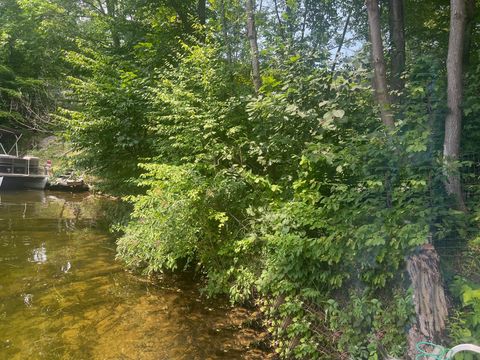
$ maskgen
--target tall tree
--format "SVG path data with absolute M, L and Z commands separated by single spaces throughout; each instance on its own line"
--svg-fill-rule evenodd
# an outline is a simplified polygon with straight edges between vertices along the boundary
M 247 34 L 250 44 L 251 52 L 252 72 L 253 82 L 255 89 L 256 93 L 258 94 L 261 87 L 262 83 L 260 72 L 259 50 L 258 46 L 257 33 L 255 21 L 255 0 L 246 0 L 247 26 Z
M 462 211 L 466 211 L 466 207 L 463 195 L 460 175 L 457 162 L 460 160 L 460 148 L 462 121 L 462 112 L 461 108 L 463 97 L 463 65 L 465 42 L 465 32 L 467 15 L 466 10 L 466 0 L 451 0 L 450 17 L 450 30 L 448 47 L 447 68 L 447 97 L 448 113 L 445 122 L 445 133 L 443 151 L 444 162 L 447 176 L 445 183 L 447 193 L 455 198 L 457 207 Z
M 380 13 L 378 4 L 378 0 L 366 0 L 371 43 L 372 60 L 374 69 L 375 91 L 377 103 L 380 109 L 380 113 L 382 121 L 386 127 L 393 130 L 394 124 L 394 120 L 391 108 L 391 102 L 388 91 L 386 73 L 386 69 L 383 45 L 381 33 Z
M 413 360 L 416 344 L 420 341 L 438 341 L 443 334 L 448 313 L 439 262 L 439 257 L 433 245 L 427 243 L 419 248 L 407 261 L 407 268 L 414 292 L 413 301 L 416 313 L 416 322 L 408 332 L 408 354 Z M 375 76 L 376 101 L 380 108 L 382 121 L 390 130 L 395 126 L 391 108 L 392 104 L 388 91 L 381 33 L 380 12 L 377 0 L 366 0 L 368 14 L 372 53 L 372 58 Z M 388 196 L 391 177 L 387 172 L 386 178 L 387 196 Z M 399 36 L 395 41 L 395 47 L 399 46 L 404 40 Z M 395 26 L 396 31 L 400 31 L 403 26 L 399 22 Z M 400 68 L 396 68 L 397 73 L 393 75 L 393 80 L 397 75 L 400 79 Z M 398 65 L 405 59 L 400 54 Z M 404 86 L 399 81 L 395 86 Z M 391 201 L 387 200 L 387 205 L 391 206 Z
M 399 100 L 399 94 L 403 89 L 405 85 L 405 82 L 402 76 L 405 70 L 405 61 L 406 57 L 405 50 L 405 35 L 404 12 L 404 0 L 389 0 L 389 16 L 390 32 L 391 54 L 391 70 L 392 74 L 391 83 L 391 88 L 394 92 L 393 100 Z

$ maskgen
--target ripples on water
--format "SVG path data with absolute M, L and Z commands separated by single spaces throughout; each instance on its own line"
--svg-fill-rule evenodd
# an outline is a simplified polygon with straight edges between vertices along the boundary
M 225 303 L 207 301 L 199 296 L 198 285 L 182 277 L 169 277 L 154 285 L 124 271 L 121 265 L 115 261 L 115 243 L 109 233 L 97 225 L 97 219 L 101 217 L 102 201 L 91 196 L 42 192 L 0 193 L 0 359 L 169 359 L 264 359 L 264 355 L 255 350 L 248 350 L 248 345 L 259 338 L 257 332 L 239 327 L 249 316 L 244 309 L 230 309 Z

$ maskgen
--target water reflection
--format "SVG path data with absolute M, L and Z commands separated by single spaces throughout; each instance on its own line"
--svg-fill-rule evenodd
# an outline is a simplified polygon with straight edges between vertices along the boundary
M 0 359 L 169 359 L 264 359 L 265 355 L 255 350 L 248 350 L 248 345 L 259 338 L 257 332 L 239 327 L 249 316 L 245 309 L 231 309 L 223 302 L 209 302 L 200 297 L 197 284 L 188 279 L 177 277 L 167 277 L 160 282 L 152 283 L 128 273 L 115 260 L 115 240 L 98 224 L 103 212 L 109 205 L 96 197 L 74 194 L 32 192 L 0 194 Z
M 44 263 L 47 261 L 47 257 L 45 243 L 44 244 L 43 242 L 39 248 L 34 248 L 33 250 L 32 259 L 31 261 L 38 263 Z
M 66 264 L 62 266 L 62 269 L 61 267 L 62 272 L 66 273 L 71 269 L 71 265 L 70 261 L 66 261 L 68 262 Z
M 14 191 L 0 192 L 0 204 L 7 204 L 5 205 L 12 204 L 19 205 L 24 204 L 41 203 L 45 203 L 46 197 L 46 193 L 42 191 L 31 191 L 30 190 L 26 191 L 18 192 L 20 191 Z
M 24 303 L 27 307 L 31 307 L 32 305 L 33 295 L 31 294 L 22 294 L 23 301 Z

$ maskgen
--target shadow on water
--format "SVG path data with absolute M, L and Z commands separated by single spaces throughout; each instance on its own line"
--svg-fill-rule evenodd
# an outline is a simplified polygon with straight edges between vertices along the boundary
M 115 259 L 115 240 L 99 223 L 106 200 L 88 195 L 33 191 L 0 193 L 0 359 L 170 359 L 264 359 L 263 354 L 246 348 L 259 337 L 255 331 L 240 326 L 248 317 L 248 312 L 241 308 L 231 309 L 222 301 L 208 301 L 200 297 L 197 284 L 184 277 L 169 276 L 157 283 L 150 283 L 127 273 Z

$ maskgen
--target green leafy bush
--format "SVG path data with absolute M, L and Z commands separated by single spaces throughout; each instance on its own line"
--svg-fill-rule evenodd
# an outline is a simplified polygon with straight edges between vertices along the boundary
M 460 308 L 456 312 L 450 325 L 450 331 L 453 343 L 457 344 L 464 343 L 471 343 L 479 345 L 480 333 L 480 285 L 470 282 L 464 278 L 460 277 L 456 277 L 451 286 L 452 291 L 459 301 Z M 467 360 L 473 358 L 471 355 L 459 355 L 459 358 Z
M 431 206 L 428 195 L 433 174 L 430 156 L 424 156 L 428 146 L 428 129 L 422 128 L 425 118 L 415 119 L 419 126 L 401 121 L 393 138 L 383 132 L 371 107 L 369 84 L 358 81 L 349 73 L 332 80 L 320 69 L 304 77 L 306 63 L 298 58 L 288 60 L 271 73 L 261 98 L 242 96 L 225 78 L 229 74 L 214 48 L 204 47 L 185 48 L 177 66 L 159 74 L 151 94 L 153 106 L 148 116 L 148 132 L 155 135 L 154 146 L 158 156 L 142 167 L 144 172 L 140 183 L 146 194 L 127 198 L 134 206 L 131 220 L 124 229 L 125 234 L 119 241 L 119 256 L 130 265 L 144 268 L 147 272 L 191 266 L 203 271 L 207 280 L 205 288 L 208 293 L 228 293 L 234 302 L 248 301 L 258 293 L 275 346 L 284 357 L 307 358 L 327 358 L 342 353 L 354 354 L 357 358 L 401 353 L 404 346 L 403 334 L 410 320 L 410 304 L 400 295 L 387 290 L 403 278 L 401 270 L 406 255 L 425 240 L 441 206 Z M 371 321 L 359 326 L 351 324 L 355 337 L 346 330 L 347 324 L 339 313 L 327 319 L 321 314 L 332 313 L 340 291 L 355 294 L 341 302 L 350 317 L 357 311 L 359 325 L 367 316 Z M 376 339 L 369 348 L 366 343 Z

